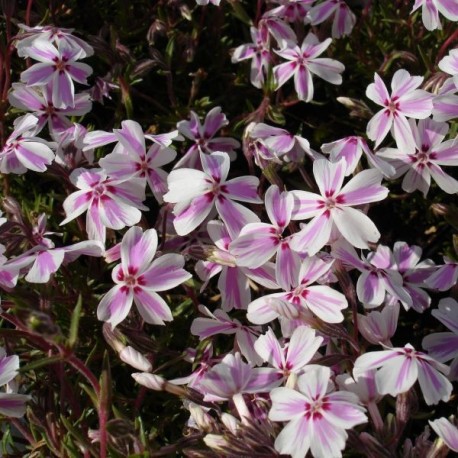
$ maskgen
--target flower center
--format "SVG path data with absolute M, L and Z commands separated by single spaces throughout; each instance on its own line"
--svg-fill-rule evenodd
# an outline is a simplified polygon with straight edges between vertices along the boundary
M 128 275 L 124 278 L 124 282 L 126 286 L 133 287 L 137 285 L 137 278 L 133 275 Z
M 93 194 L 97 197 L 101 197 L 105 192 L 105 186 L 101 184 L 98 184 L 93 190 Z

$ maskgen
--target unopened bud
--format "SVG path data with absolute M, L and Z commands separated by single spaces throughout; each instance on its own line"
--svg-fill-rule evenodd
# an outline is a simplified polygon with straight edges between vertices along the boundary
M 127 346 L 119 353 L 120 359 L 127 364 L 141 371 L 146 372 L 150 372 L 152 369 L 152 365 L 150 361 L 144 356 L 139 352 L 132 347 L 131 346 Z

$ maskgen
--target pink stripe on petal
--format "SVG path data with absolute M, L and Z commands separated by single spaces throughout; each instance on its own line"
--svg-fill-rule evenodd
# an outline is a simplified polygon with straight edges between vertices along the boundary
M 231 200 L 223 196 L 219 196 L 216 200 L 216 208 L 221 218 L 225 224 L 231 237 L 236 238 L 243 227 L 250 223 L 254 223 L 260 220 L 252 211 L 238 203 Z
M 132 305 L 133 295 L 131 289 L 126 287 L 117 285 L 110 290 L 102 299 L 99 304 L 97 311 L 97 316 L 99 320 L 105 321 L 111 323 L 113 327 L 114 327 L 124 320 L 128 314 Z
M 224 183 L 224 189 L 223 194 L 228 198 L 244 202 L 255 203 L 262 203 L 257 191 L 259 184 L 259 180 L 257 177 L 247 176 L 242 176 L 229 180 Z
M 369 122 L 367 126 L 367 134 L 369 138 L 375 142 L 375 147 L 378 147 L 385 138 L 389 131 L 392 125 L 393 121 L 393 117 L 388 109 L 382 109 L 374 115 Z
M 134 292 L 134 301 L 141 316 L 147 323 L 159 325 L 164 325 L 166 321 L 172 321 L 173 317 L 170 309 L 166 302 L 155 292 L 140 288 Z
M 149 268 L 140 276 L 138 280 L 144 288 L 156 291 L 165 291 L 171 289 L 188 280 L 192 277 L 191 274 L 184 270 L 184 260 L 183 255 L 167 253 L 154 260 Z

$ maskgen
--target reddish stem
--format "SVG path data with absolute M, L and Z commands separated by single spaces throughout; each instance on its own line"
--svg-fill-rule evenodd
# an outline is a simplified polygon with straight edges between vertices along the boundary
M 458 40 L 458 28 L 442 45 L 440 48 L 438 54 L 437 52 L 436 64 L 440 61 L 447 50 L 450 44 L 457 40 Z

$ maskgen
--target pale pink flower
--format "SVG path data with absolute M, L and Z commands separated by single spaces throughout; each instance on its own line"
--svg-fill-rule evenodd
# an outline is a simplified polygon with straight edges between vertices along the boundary
M 132 178 L 127 181 L 108 178 L 106 173 L 101 169 L 90 169 L 78 168 L 71 173 L 70 180 L 79 190 L 73 193 L 66 198 L 63 205 L 67 217 L 59 225 L 64 225 L 87 211 L 86 220 L 86 229 L 90 240 L 98 240 L 105 244 L 106 234 L 106 228 L 119 229 L 137 224 L 141 218 L 141 210 L 148 211 L 147 207 L 142 204 L 145 199 L 145 182 L 139 178 Z
M 55 132 L 54 135 L 57 144 L 56 157 L 56 163 L 57 163 L 69 169 L 73 169 L 84 164 L 93 164 L 94 160 L 94 150 L 87 150 L 83 151 L 84 145 L 84 139 L 87 133 L 86 128 L 80 124 L 75 123 L 68 128 L 59 132 Z
M 323 342 L 323 338 L 315 335 L 315 330 L 305 326 L 300 326 L 294 330 L 288 343 L 282 346 L 278 340 L 270 327 L 266 334 L 260 336 L 254 344 L 255 351 L 261 356 L 262 360 L 268 362 L 270 366 L 276 369 L 284 382 L 288 379 L 292 373 L 295 377 L 303 373 L 305 368 L 312 359 Z
M 256 87 L 260 89 L 263 85 L 270 66 L 271 59 L 270 46 L 270 39 L 267 27 L 261 27 L 258 29 L 252 26 L 250 29 L 252 43 L 240 45 L 234 51 L 232 57 L 232 63 L 237 63 L 244 60 L 251 59 L 250 82 Z
M 93 48 L 83 40 L 73 35 L 72 33 L 75 29 L 59 28 L 51 25 L 31 27 L 23 24 L 17 24 L 23 33 L 17 36 L 18 41 L 16 45 L 19 57 L 33 57 L 28 52 L 29 48 L 38 40 L 56 44 L 57 45 L 62 42 L 68 47 L 80 52 L 80 58 L 92 56 L 94 52 Z
M 377 104 L 383 107 L 368 123 L 367 132 L 368 137 L 376 142 L 376 147 L 380 145 L 388 133 L 390 129 L 399 149 L 405 154 L 413 154 L 415 150 L 415 139 L 406 117 L 424 119 L 431 115 L 433 107 L 433 96 L 427 92 L 418 88 L 422 83 L 424 78 L 419 76 L 411 76 L 405 69 L 400 69 L 394 74 L 391 84 L 392 93 L 390 95 L 383 81 L 378 74 L 375 74 L 375 83 L 370 84 L 366 91 L 366 96 Z
M 369 352 L 357 358 L 354 368 L 354 374 L 374 369 L 378 369 L 376 376 L 377 391 L 381 394 L 388 394 L 395 396 L 408 391 L 418 379 L 425 402 L 429 405 L 436 404 L 442 399 L 445 403 L 451 398 L 452 386 L 446 377 L 450 369 L 424 353 L 416 351 L 409 343 L 408 344 L 401 348 L 395 348 L 379 351 Z
M 236 319 L 231 319 L 227 313 L 220 309 L 216 309 L 213 313 L 206 307 L 200 304 L 199 311 L 205 316 L 194 319 L 190 329 L 191 334 L 196 335 L 202 340 L 212 336 L 220 334 L 229 335 L 235 334 L 235 342 L 239 350 L 250 364 L 262 365 L 262 360 L 253 347 L 260 328 L 247 326 L 242 325 L 240 321 Z
M 376 251 L 360 258 L 352 246 L 344 242 L 340 242 L 333 245 L 332 255 L 336 258 L 341 260 L 348 266 L 354 267 L 361 272 L 356 285 L 356 290 L 358 298 L 366 308 L 372 308 L 380 306 L 386 298 L 386 293 L 388 293 L 394 298 L 402 302 L 405 307 L 407 308 L 412 306 L 412 298 L 409 293 L 403 286 L 403 279 L 397 269 L 393 255 L 388 246 L 378 245 Z
M 381 343 L 385 345 L 392 345 L 390 340 L 395 333 L 397 328 L 399 313 L 399 304 L 385 306 L 381 312 L 377 311 L 373 311 L 367 314 L 368 315 L 357 314 L 358 326 L 359 331 L 364 338 L 369 342 L 373 344 L 377 344 Z
M 243 227 L 239 235 L 230 245 L 231 252 L 235 257 L 236 265 L 251 268 L 260 268 L 276 254 L 276 281 L 285 290 L 289 289 L 297 280 L 294 276 L 297 270 L 294 266 L 299 265 L 301 260 L 298 254 L 293 251 L 290 246 L 291 238 L 282 235 L 290 222 L 294 203 L 293 195 L 285 191 L 281 192 L 277 185 L 271 185 L 265 195 L 265 205 L 267 213 L 272 224 L 260 223 L 251 223 Z
M 400 241 L 395 243 L 393 250 L 393 254 L 397 269 L 401 275 L 403 280 L 403 287 L 412 298 L 412 308 L 417 312 L 421 313 L 429 307 L 431 302 L 431 298 L 423 289 L 428 287 L 425 282 L 436 269 L 434 264 L 429 258 L 420 262 L 422 251 L 421 247 L 414 245 L 410 246 L 406 243 Z M 405 309 L 407 304 L 403 303 Z
M 402 184 L 402 189 L 407 192 L 412 192 L 419 189 L 426 198 L 432 178 L 443 191 L 450 194 L 458 193 L 458 181 L 444 172 L 441 166 L 458 166 L 458 142 L 454 139 L 443 141 L 449 131 L 448 123 L 437 122 L 429 118 L 420 120 L 417 126 L 414 120 L 408 120 L 415 142 L 415 150 L 410 152 L 405 151 L 402 149 L 384 148 L 377 154 L 394 166 L 396 172 L 393 178 L 397 178 L 405 174 Z
M 313 173 L 319 189 L 320 195 L 307 191 L 291 191 L 295 200 L 294 209 L 292 215 L 293 220 L 313 219 L 293 238 L 292 245 L 293 249 L 313 255 L 320 249 L 329 242 L 333 230 L 339 234 L 351 244 L 359 248 L 368 248 L 368 242 L 378 242 L 380 234 L 375 225 L 363 212 L 352 207 L 382 200 L 388 195 L 388 189 L 381 185 L 382 176 L 380 172 L 373 169 L 360 172 L 342 187 L 346 170 L 346 161 L 342 159 L 336 163 L 332 163 L 326 160 L 316 160 L 313 165 Z
M 306 155 L 307 156 L 313 159 L 323 158 L 323 156 L 312 149 L 308 140 L 298 135 L 290 134 L 287 130 L 275 127 L 262 123 L 257 123 L 249 132 L 250 137 L 254 139 L 260 139 L 264 145 L 269 151 L 269 155 L 276 158 L 283 157 L 288 163 L 289 161 L 301 163 Z
M 198 261 L 195 269 L 200 278 L 204 283 L 202 286 L 201 291 L 206 287 L 210 279 L 219 274 L 220 274 L 217 285 L 221 295 L 221 306 L 224 311 L 229 311 L 234 308 L 237 309 L 246 309 L 247 305 L 251 302 L 251 290 L 248 282 L 251 280 L 269 289 L 277 289 L 278 286 L 275 280 L 275 267 L 273 263 L 266 263 L 256 268 L 242 267 L 237 264 L 236 257 L 232 251 L 231 246 L 232 239 L 229 234 L 223 222 L 219 221 L 210 221 L 207 226 L 207 230 L 210 237 L 216 246 L 212 251 L 208 261 Z
M 232 354 L 227 354 L 220 363 L 216 365 L 206 373 L 199 386 L 199 390 L 205 394 L 204 399 L 208 401 L 221 401 L 228 400 L 239 394 L 250 393 L 269 392 L 273 387 L 278 386 L 281 380 L 275 370 L 270 368 L 255 368 L 243 361 L 239 352 Z
M 55 248 L 53 242 L 51 246 L 39 244 L 8 262 L 8 266 L 15 267 L 21 270 L 21 274 L 26 272 L 25 281 L 32 283 L 47 283 L 51 275 L 59 269 L 62 264 L 67 264 L 75 260 L 82 255 L 97 257 L 101 257 L 105 251 L 102 242 L 90 240 L 63 247 Z
M 357 396 L 353 393 L 345 391 L 329 392 L 330 376 L 330 369 L 326 367 L 317 366 L 298 377 L 297 381 L 298 391 L 283 387 L 272 390 L 270 394 L 272 401 L 272 407 L 269 413 L 269 420 L 288 422 L 275 441 L 275 448 L 281 454 L 289 454 L 294 458 L 304 458 L 310 449 L 312 457 L 318 458 L 341 457 L 348 436 L 346 430 L 368 421 L 364 413 L 365 409 L 359 405 Z
M 415 0 L 411 13 L 422 7 L 422 20 L 425 27 L 428 30 L 442 29 L 439 13 L 451 21 L 458 21 L 458 3 L 454 0 Z
M 271 16 L 278 17 L 289 22 L 306 22 L 308 18 L 307 19 L 307 14 L 309 11 L 311 6 L 316 0 L 271 0 L 271 2 L 279 4 L 279 6 L 267 11 L 264 16 Z
M 344 158 L 346 162 L 346 176 L 353 174 L 358 164 L 363 153 L 365 154 L 367 161 L 371 167 L 377 169 L 386 177 L 390 177 L 394 175 L 395 171 L 394 167 L 371 151 L 367 144 L 366 140 L 358 136 L 351 136 L 329 143 L 323 144 L 320 149 L 326 154 L 330 154 L 329 158 L 331 162 L 337 162 L 342 158 Z
M 313 7 L 309 13 L 311 25 L 317 25 L 323 22 L 333 16 L 332 31 L 332 38 L 339 38 L 345 35 L 349 35 L 356 23 L 356 17 L 350 9 L 344 0 L 325 0 L 325 1 Z
M 8 392 L 0 392 L 0 414 L 9 417 L 18 418 L 24 415 L 26 408 L 26 403 L 32 398 L 27 395 L 18 394 L 6 391 Z M 15 378 L 18 373 L 19 367 L 19 358 L 17 355 L 7 356 L 5 350 L 0 347 L 0 386 L 8 384 Z
M 169 192 L 163 196 L 165 202 L 175 203 L 173 224 L 178 235 L 184 235 L 188 234 L 198 227 L 210 213 L 215 206 L 218 213 L 226 225 L 231 237 L 236 237 L 240 231 L 246 224 L 259 220 L 257 216 L 250 210 L 234 201 L 235 200 L 252 203 L 262 203 L 257 193 L 257 189 L 259 182 L 258 178 L 253 176 L 241 176 L 227 181 L 230 164 L 229 155 L 220 151 L 209 155 L 200 153 L 203 171 L 192 169 L 175 169 L 167 177 Z
M 269 10 L 264 13 L 258 25 L 260 30 L 264 28 L 271 34 L 280 46 L 286 41 L 296 41 L 296 34 L 288 24 L 283 19 L 276 15 L 269 14 L 274 10 Z M 265 36 L 263 32 L 261 32 L 261 36 Z
M 294 76 L 294 84 L 299 99 L 308 102 L 312 100 L 314 91 L 312 77 L 312 73 L 328 82 L 338 85 L 342 84 L 342 78 L 341 74 L 345 69 L 344 65 L 334 59 L 326 58 L 318 58 L 329 46 L 333 40 L 329 38 L 320 43 L 318 39 L 313 33 L 309 33 L 304 40 L 300 48 L 295 42 L 286 42 L 285 47 L 274 51 L 280 56 L 288 61 L 273 68 L 276 83 L 277 81 L 277 89 L 284 85 L 288 80 Z
M 25 83 L 29 86 L 42 86 L 51 85 L 52 89 L 52 105 L 58 108 L 75 107 L 75 91 L 73 81 L 83 84 L 87 84 L 87 77 L 92 73 L 92 69 L 89 65 L 82 63 L 76 61 L 82 57 L 82 50 L 69 47 L 67 43 L 63 41 L 59 42 L 57 50 L 50 42 L 39 40 L 35 40 L 31 47 L 27 48 L 27 55 L 38 61 L 40 61 L 21 73 L 21 81 Z
M 36 136 L 38 124 L 38 118 L 31 114 L 27 114 L 14 120 L 14 130 L 8 138 L 4 146 L 0 151 L 0 172 L 7 173 L 24 174 L 28 169 L 38 172 L 44 172 L 54 159 L 54 154 L 50 147 L 54 145 Z
M 183 136 L 194 142 L 194 143 L 177 163 L 174 168 L 188 167 L 195 168 L 199 161 L 199 152 L 210 154 L 215 151 L 228 153 L 232 161 L 236 156 L 235 150 L 240 147 L 240 143 L 236 139 L 227 137 L 214 137 L 217 131 L 228 124 L 228 120 L 222 111 L 221 107 L 215 107 L 207 113 L 203 125 L 196 113 L 191 111 L 189 122 L 184 120 L 177 123 L 177 129 Z
M 344 318 L 341 310 L 348 307 L 347 300 L 343 294 L 325 285 L 312 285 L 319 279 L 333 266 L 315 257 L 307 257 L 303 262 L 292 265 L 291 278 L 294 278 L 294 283 L 283 292 L 266 295 L 255 300 L 249 304 L 247 316 L 248 320 L 256 324 L 265 324 L 282 315 L 293 318 L 299 316 L 302 312 L 312 313 L 325 322 L 332 323 L 342 322 Z
M 341 374 L 336 377 L 336 382 L 341 390 L 349 391 L 355 393 L 358 397 L 361 403 L 365 405 L 369 405 L 380 401 L 382 397 L 377 390 L 375 379 L 376 372 L 374 369 L 369 371 L 360 373 L 352 377 L 348 374 Z
M 92 103 L 89 98 L 89 94 L 75 94 L 74 101 L 74 105 L 63 108 L 55 107 L 52 102 L 52 89 L 50 86 L 36 87 L 29 87 L 21 83 L 13 83 L 13 89 L 8 96 L 8 100 L 11 105 L 22 110 L 30 111 L 38 118 L 37 129 L 39 132 L 47 123 L 51 133 L 61 132 L 73 125 L 67 116 L 81 116 L 91 111 Z
M 99 164 L 110 177 L 119 180 L 129 180 L 134 177 L 139 178 L 143 181 L 148 184 L 158 202 L 162 203 L 162 196 L 167 190 L 167 174 L 161 167 L 173 161 L 176 156 L 176 152 L 171 148 L 154 143 L 147 149 L 145 142 L 145 136 L 139 123 L 130 120 L 122 122 L 122 129 L 114 129 L 113 132 L 118 142 L 117 146 L 113 152 L 104 157 L 99 160 Z
M 451 298 L 444 298 L 439 301 L 438 308 L 432 311 L 432 315 L 452 332 L 442 332 L 430 334 L 423 339 L 422 346 L 433 357 L 440 362 L 445 362 L 453 360 L 450 367 L 449 379 L 453 381 L 458 380 L 458 302 Z
M 446 418 L 443 417 L 433 421 L 429 420 L 429 424 L 439 437 L 444 441 L 448 448 L 453 451 L 458 453 L 458 428 Z
M 136 226 L 129 229 L 124 236 L 121 243 L 121 262 L 112 270 L 112 278 L 116 285 L 102 298 L 97 310 L 98 319 L 111 323 L 112 327 L 116 326 L 126 318 L 134 301 L 140 314 L 145 322 L 153 324 L 164 324 L 164 321 L 173 321 L 171 310 L 167 304 L 157 293 L 171 289 L 188 280 L 193 276 L 183 269 L 185 262 L 183 256 L 176 254 L 165 254 L 154 260 L 157 248 L 157 234 L 154 228 L 144 231 Z

